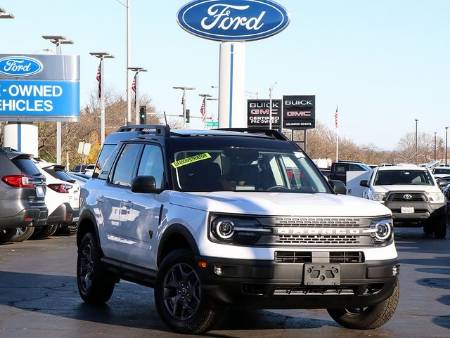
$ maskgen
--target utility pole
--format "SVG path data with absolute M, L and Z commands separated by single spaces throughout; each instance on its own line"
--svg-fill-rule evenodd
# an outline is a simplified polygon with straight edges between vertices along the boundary
M 269 89 L 269 106 L 270 104 L 269 113 L 269 129 L 272 130 L 273 128 L 272 118 L 273 110 L 272 108 L 273 98 L 272 96 L 274 88 L 277 84 L 277 82 L 275 82 Z
M 176 87 L 173 87 L 173 89 L 178 90 L 182 90 L 182 97 L 183 121 L 183 128 L 186 128 L 186 111 L 187 107 L 186 98 L 186 91 L 192 91 L 196 89 L 196 88 L 193 87 L 180 86 Z
M 131 89 L 135 92 L 135 121 L 136 125 L 140 125 L 139 103 L 138 96 L 139 98 L 139 90 L 138 92 L 139 84 L 138 86 L 139 80 L 139 73 L 143 72 L 147 72 L 147 70 L 141 67 L 129 67 L 128 70 L 130 70 L 134 72 L 134 88 Z
M 126 49 L 127 53 L 126 58 L 126 84 L 127 106 L 127 124 L 130 124 L 132 120 L 131 112 L 130 87 L 130 83 L 129 70 L 131 59 L 131 50 L 130 46 L 131 42 L 131 26 L 130 3 L 131 0 L 127 0 L 126 3 Z
M 434 160 L 437 161 L 437 132 L 434 132 Z
M 419 120 L 417 119 L 415 119 L 415 163 L 418 164 L 418 124 Z
M 62 55 L 61 49 L 61 45 L 66 44 L 73 44 L 73 41 L 66 38 L 62 36 L 56 35 L 50 36 L 52 35 L 43 35 L 42 38 L 49 41 L 56 46 L 56 55 Z M 57 124 L 56 147 L 56 160 L 57 164 L 61 164 L 62 160 L 62 125 L 61 121 L 58 121 Z
M 445 166 L 448 166 L 448 128 L 450 127 L 445 127 Z
M 108 53 L 104 52 L 91 52 L 90 55 L 94 56 L 100 60 L 100 64 L 99 68 L 100 74 L 99 95 L 101 115 L 100 118 L 101 142 L 102 146 L 105 140 L 106 130 L 106 111 L 105 113 L 106 107 L 105 98 L 104 91 L 105 93 L 104 86 L 104 65 L 103 61 L 108 58 L 109 59 L 114 58 L 114 56 Z

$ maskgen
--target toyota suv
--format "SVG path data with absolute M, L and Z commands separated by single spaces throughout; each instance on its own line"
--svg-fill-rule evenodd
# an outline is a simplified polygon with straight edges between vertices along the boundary
M 122 128 L 108 137 L 99 158 L 93 178 L 82 189 L 78 235 L 77 283 L 81 298 L 88 304 L 102 304 L 109 300 L 116 284 L 122 279 L 153 287 L 157 311 L 168 326 L 177 332 L 197 334 L 209 330 L 220 317 L 223 310 L 234 306 L 256 308 L 326 308 L 333 319 L 345 327 L 357 329 L 373 329 L 381 326 L 393 316 L 399 298 L 398 261 L 394 238 L 391 211 L 380 203 L 337 194 L 342 191 L 342 185 L 327 181 L 305 153 L 295 144 L 276 131 L 239 129 L 203 131 L 171 130 L 165 126 L 131 126 Z
M 426 234 L 433 234 L 438 239 L 443 239 L 446 237 L 447 225 L 447 204 L 445 196 L 439 187 L 435 179 L 427 168 L 413 165 L 400 165 L 398 166 L 384 167 L 376 168 L 369 180 L 364 180 L 360 182 L 361 186 L 368 188 L 364 193 L 365 197 L 369 199 L 381 202 L 392 211 L 394 220 L 396 224 L 414 224 L 422 226 Z

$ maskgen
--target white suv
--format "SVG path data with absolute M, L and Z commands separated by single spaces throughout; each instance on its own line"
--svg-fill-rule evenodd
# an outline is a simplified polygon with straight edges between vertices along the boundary
M 410 224 L 412 223 L 423 225 L 425 233 L 430 234 L 434 234 L 436 238 L 441 239 L 446 238 L 447 220 L 447 205 L 445 197 L 431 172 L 426 168 L 413 165 L 398 165 L 400 166 L 380 167 L 375 169 L 371 177 L 368 181 L 361 181 L 361 186 L 368 188 L 364 193 L 365 197 L 369 199 L 381 202 L 392 211 L 394 220 L 397 224 L 406 223 Z
M 399 298 L 397 250 L 394 243 L 391 211 L 380 203 L 343 195 L 337 195 L 306 154 L 294 143 L 275 131 L 238 130 L 190 131 L 172 131 L 166 126 L 126 126 L 107 138 L 97 164 L 93 179 L 82 188 L 80 220 L 77 238 L 78 249 L 77 276 L 79 292 L 84 301 L 91 304 L 105 303 L 111 297 L 115 284 L 122 279 L 153 287 L 157 310 L 164 321 L 176 332 L 199 333 L 209 330 L 226 306 L 248 306 L 254 308 L 325 308 L 336 321 L 346 327 L 358 329 L 374 329 L 391 319 Z M 341 190 L 339 183 L 331 182 L 337 192 Z

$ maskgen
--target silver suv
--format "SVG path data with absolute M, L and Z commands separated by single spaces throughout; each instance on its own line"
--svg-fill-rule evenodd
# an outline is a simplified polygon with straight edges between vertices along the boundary
M 162 319 L 176 332 L 199 333 L 209 330 L 226 307 L 233 306 L 259 308 L 325 308 L 336 321 L 346 327 L 361 329 L 375 329 L 390 319 L 396 308 L 399 296 L 397 251 L 394 243 L 391 211 L 379 203 L 335 193 L 345 191 L 340 183 L 327 181 L 302 150 L 277 132 L 253 130 L 174 131 L 164 126 L 138 126 L 123 128 L 108 138 L 99 157 L 94 176 L 82 189 L 78 244 L 77 278 L 80 295 L 88 303 L 100 304 L 108 301 L 117 282 L 122 279 L 153 287 L 157 309 Z

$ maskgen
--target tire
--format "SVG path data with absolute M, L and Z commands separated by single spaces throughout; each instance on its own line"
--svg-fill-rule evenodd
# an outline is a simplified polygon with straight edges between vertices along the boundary
M 17 229 L 13 228 L 14 229 L 0 229 L 0 244 L 4 244 L 11 241 L 11 240 L 16 233 Z
M 24 227 L 17 228 L 15 233 L 11 240 L 14 242 L 22 242 L 27 240 L 31 237 L 32 237 L 35 232 L 35 228 L 30 226 L 22 226 Z
M 77 269 L 77 282 L 79 293 L 84 302 L 88 304 L 99 305 L 105 304 L 111 297 L 115 286 L 116 280 L 115 276 L 107 271 L 101 262 L 101 251 L 95 236 L 91 233 L 86 233 L 83 237 L 78 248 Z
M 47 225 L 43 227 L 36 231 L 32 237 L 32 239 L 39 240 L 45 239 L 51 236 L 57 231 L 58 227 L 58 225 Z
M 379 328 L 389 321 L 394 314 L 398 304 L 399 298 L 399 283 L 396 281 L 394 290 L 391 296 L 385 300 L 373 306 L 361 309 L 360 311 L 344 309 L 327 309 L 330 316 L 339 324 L 346 328 L 361 330 L 367 330 Z
M 435 220 L 434 225 L 434 235 L 436 239 L 445 239 L 447 234 L 447 222 L 446 215 L 445 217 L 441 217 Z
M 210 330 L 223 310 L 222 306 L 207 297 L 203 294 L 201 281 L 198 274 L 193 254 L 188 250 L 176 250 L 165 257 L 160 267 L 156 280 L 154 291 L 156 308 L 160 316 L 167 325 L 173 330 L 180 333 L 193 334 L 200 334 Z

